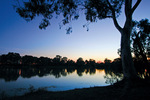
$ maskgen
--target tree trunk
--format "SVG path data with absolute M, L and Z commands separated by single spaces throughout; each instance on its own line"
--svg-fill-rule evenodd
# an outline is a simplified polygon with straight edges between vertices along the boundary
M 137 75 L 133 62 L 132 55 L 131 57 L 130 42 L 130 28 L 124 28 L 121 33 L 121 53 L 122 65 L 124 77 L 125 78 L 121 81 L 124 82 L 124 87 L 122 91 L 122 95 L 121 95 L 120 99 L 123 98 L 125 98 L 128 93 L 132 87 L 136 82 L 138 78 Z
M 140 33 L 136 34 L 136 41 L 134 42 L 137 42 L 138 47 L 140 51 L 141 52 L 139 52 L 142 57 L 143 61 L 145 65 L 144 67 L 148 66 L 148 62 L 145 51 L 143 45 L 140 40 L 139 34 Z
M 121 39 L 121 53 L 122 65 L 123 69 L 124 79 L 131 79 L 129 80 L 136 79 L 137 78 L 137 74 L 134 67 L 133 60 L 131 55 L 130 44 L 130 31 L 126 31 L 125 28 L 122 32 Z
M 125 2 L 125 12 L 126 20 L 123 28 L 121 27 L 120 26 L 117 21 L 116 18 L 116 12 L 115 10 L 109 2 L 109 0 L 106 1 L 108 2 L 111 12 L 112 10 L 112 15 L 113 21 L 115 26 L 121 34 L 121 53 L 122 65 L 123 69 L 124 79 L 130 79 L 128 80 L 136 79 L 138 78 L 134 66 L 131 54 L 130 45 L 130 37 L 132 29 L 132 15 L 135 10 L 138 6 L 140 4 L 141 0 L 137 0 L 137 1 L 133 7 L 132 4 L 132 0 L 124 0 Z

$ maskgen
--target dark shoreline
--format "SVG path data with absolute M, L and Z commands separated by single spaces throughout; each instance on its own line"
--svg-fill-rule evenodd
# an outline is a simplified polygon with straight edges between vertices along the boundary
M 127 90 L 125 94 L 124 91 L 124 87 L 125 83 L 122 81 L 123 82 L 119 82 L 113 85 L 100 87 L 93 87 L 89 88 L 77 89 L 65 91 L 56 92 L 52 92 L 41 90 L 35 92 L 24 94 L 26 95 L 21 96 L 17 96 L 5 99 L 2 100 L 149 100 L 150 96 L 150 82 L 145 80 L 142 80 L 142 81 L 135 84 L 131 87 L 128 89 Z

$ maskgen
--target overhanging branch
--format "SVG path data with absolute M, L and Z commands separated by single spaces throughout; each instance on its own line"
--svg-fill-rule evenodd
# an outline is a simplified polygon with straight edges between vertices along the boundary
M 109 1 L 110 0 L 106 0 L 108 4 L 110 9 L 112 12 L 112 17 L 115 27 L 120 31 L 118 32 L 122 33 L 122 29 L 118 23 L 118 20 L 117 22 L 115 11 Z
M 132 11 L 132 15 L 133 13 L 138 6 L 142 0 L 137 0 L 136 4 L 133 6 Z

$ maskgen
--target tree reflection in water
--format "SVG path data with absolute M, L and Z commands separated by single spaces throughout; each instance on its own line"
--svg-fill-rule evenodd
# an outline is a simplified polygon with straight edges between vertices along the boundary
M 112 85 L 117 82 L 123 79 L 123 73 L 113 73 L 115 72 L 105 70 L 105 74 L 104 79 L 105 77 L 106 81 L 105 83 L 107 84 L 111 84 Z
M 74 72 L 76 72 L 78 76 L 82 76 L 83 74 L 84 73 L 89 74 L 91 75 L 96 73 L 96 69 L 94 68 L 82 68 L 84 67 L 80 68 L 31 68 L 33 67 L 29 68 L 16 68 L 4 67 L 6 68 L 2 67 L 4 68 L 0 68 L 0 79 L 4 79 L 7 82 L 12 81 L 16 81 L 19 77 L 20 75 L 23 78 L 30 78 L 36 76 L 37 76 L 41 77 L 51 75 L 55 76 L 55 78 L 60 78 L 61 76 L 65 76 L 64 77 Z
M 54 78 L 59 78 L 63 76 L 64 76 L 64 77 L 74 72 L 76 72 L 77 75 L 81 77 L 84 73 L 87 74 L 94 75 L 96 72 L 96 68 L 92 68 L 76 67 L 60 67 L 62 66 L 58 67 L 44 67 L 44 68 L 40 66 L 41 67 L 21 67 L 23 68 L 12 67 L 8 66 L 10 67 L 1 67 L 0 70 L 0 79 L 4 79 L 6 83 L 7 82 L 12 81 L 16 81 L 19 77 L 20 76 L 24 78 L 30 78 L 36 76 L 42 77 L 45 76 L 52 75 L 56 77 Z M 112 84 L 122 79 L 123 77 L 122 71 L 119 68 L 119 71 L 117 67 L 117 69 L 114 69 L 114 67 L 107 65 L 104 70 L 105 71 L 105 75 L 104 78 L 106 79 L 106 83 L 108 84 Z M 144 70 L 139 70 L 138 73 L 141 78 L 148 78 L 150 77 L 149 73 L 150 71 L 146 69 L 142 69 Z

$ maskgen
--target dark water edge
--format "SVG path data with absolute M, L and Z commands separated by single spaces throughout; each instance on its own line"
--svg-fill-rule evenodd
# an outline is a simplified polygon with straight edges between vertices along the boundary
M 96 71 L 96 70 L 103 71 L 103 69 L 106 75 L 103 77 L 106 79 L 106 83 L 107 85 L 112 84 L 118 80 L 119 77 L 120 79 L 121 73 L 116 73 L 116 75 L 114 70 L 114 72 L 106 69 L 105 70 L 102 68 L 96 69 L 95 67 L 79 66 L 4 66 L 0 67 L 0 80 L 2 80 L 6 82 L 7 83 L 12 82 L 12 83 L 16 81 L 21 78 L 28 79 L 36 77 L 42 78 L 50 75 L 51 76 L 56 77 L 54 78 L 58 79 L 62 77 L 67 77 L 67 75 L 69 75 L 73 73 L 76 73 L 79 78 L 83 76 L 85 74 L 92 75 L 90 76 L 95 75 Z M 22 95 L 25 93 L 32 92 L 39 90 L 47 90 L 57 88 L 55 85 L 46 86 L 38 88 L 34 87 L 34 85 L 30 85 L 29 87 L 17 88 L 10 91 L 13 91 L 17 94 L 11 95 L 9 94 L 4 91 L 0 91 L 1 98 L 2 97 L 7 97 L 17 95 L 17 96 Z M 67 88 L 69 89 L 64 89 L 60 91 L 63 91 L 75 89 L 76 88 Z M 82 86 L 84 87 L 80 87 L 81 88 L 90 87 L 92 86 Z M 21 92 L 25 91 L 24 92 L 24 93 Z M 112 79 L 111 77 L 112 75 Z M 102 84 L 101 86 L 103 86 Z
M 102 87 L 96 87 L 80 89 L 71 90 L 67 91 L 57 92 L 50 92 L 42 90 L 40 90 L 35 92 L 31 92 L 22 96 L 17 96 L 9 98 L 5 98 L 5 100 L 149 100 L 150 96 L 149 94 L 150 92 L 150 81 L 142 81 L 144 80 L 140 81 L 135 85 L 131 86 L 129 89 L 125 90 L 124 89 L 125 84 L 124 84 L 123 80 L 122 82 L 119 82 L 113 85 Z M 125 92 L 126 91 L 128 92 Z
M 122 73 L 121 68 L 119 67 L 111 67 L 115 65 L 112 65 L 108 64 L 107 66 L 97 67 L 99 68 L 91 67 L 71 66 L 50 66 L 13 66 L 4 66 L 0 67 L 0 79 L 3 79 L 8 82 L 11 81 L 16 81 L 20 76 L 26 78 L 30 78 L 38 75 L 40 77 L 47 76 L 45 75 L 50 74 L 56 77 L 57 78 L 59 78 L 63 76 L 67 76 L 67 74 L 72 73 L 76 70 L 77 70 L 77 73 L 81 78 L 83 73 L 95 74 L 96 70 L 95 72 L 96 69 L 105 70 L 105 72 L 106 76 L 104 76 L 106 80 L 107 83 L 111 84 L 118 81 L 118 78 L 116 77 L 120 77 Z M 71 99 L 70 97 L 62 96 L 62 94 L 65 95 L 69 94 L 74 96 L 76 93 L 77 95 L 81 93 L 82 95 L 82 90 L 88 93 L 87 94 L 87 95 L 94 94 L 90 97 L 92 98 L 97 95 L 90 92 L 91 91 L 96 92 L 94 93 L 99 93 L 102 95 L 106 95 L 106 99 L 107 99 L 107 95 L 112 92 L 116 92 L 117 93 L 112 95 L 118 95 L 121 93 L 117 92 L 121 89 L 119 86 L 118 90 L 111 90 L 112 89 L 114 89 L 115 88 L 109 88 L 114 86 L 112 85 L 112 86 L 102 87 L 95 87 L 83 89 L 69 90 L 70 92 L 65 91 L 57 92 L 50 92 L 45 89 L 49 87 L 45 87 L 41 88 L 35 90 L 32 86 L 27 89 L 25 88 L 21 88 L 20 91 L 25 89 L 28 90 L 28 93 L 24 95 L 26 96 L 27 94 L 29 97 L 25 100 L 30 99 L 30 98 L 30 94 L 32 99 L 33 100 L 35 99 L 32 96 L 33 95 L 37 96 L 37 98 L 39 94 L 40 96 L 44 95 L 48 98 L 50 99 L 51 98 L 47 95 L 55 96 L 54 97 L 53 99 L 64 100 L 61 98 L 68 98 L 68 100 Z M 138 72 L 139 74 L 142 78 L 149 77 L 149 72 L 146 70 L 144 69 L 140 72 Z M 1 92 L 0 97 L 2 99 L 8 98 L 10 96 L 6 94 L 6 93 L 2 91 L 2 92 L 0 91 Z M 149 86 L 148 89 L 145 88 L 145 87 L 141 87 L 141 91 L 145 91 L 144 89 L 149 90 Z M 15 97 L 11 97 L 16 99 L 20 98 L 19 95 L 17 98 L 17 96 Z M 98 91 L 106 91 L 106 92 L 103 93 Z M 85 98 L 80 95 L 78 95 L 82 98 Z M 24 96 L 22 96 L 21 95 L 21 99 L 22 100 L 22 97 L 24 98 Z M 52 88 L 56 87 L 54 86 L 50 87 Z M 142 92 L 137 89 L 137 91 Z M 60 98 L 58 97 L 57 96 L 57 95 L 61 97 Z M 96 100 L 98 98 L 100 97 L 95 98 Z M 89 92 L 86 90 L 90 90 Z M 76 98 L 78 99 L 80 100 L 80 98 Z M 106 90 L 110 90 L 111 91 L 108 91 Z M 53 72 L 51 71 L 52 69 L 53 71 Z M 43 98 L 45 98 L 44 97 L 40 97 Z M 21 74 L 20 72 L 21 69 Z M 51 72 L 53 73 L 48 73 Z M 143 95 L 145 96 L 144 93 Z M 88 97 L 90 98 L 89 96 L 86 97 Z M 39 72 L 40 70 L 40 74 Z M 147 94 L 146 92 L 145 94 Z M 111 95 L 110 97 L 112 97 Z M 103 98 L 105 98 L 104 96 Z M 10 97 L 9 99 L 11 99 Z M 73 100 L 75 100 L 74 98 Z M 113 98 L 112 100 L 114 100 Z M 78 92 L 80 93 L 77 93 Z M 104 94 L 105 93 L 107 94 Z

